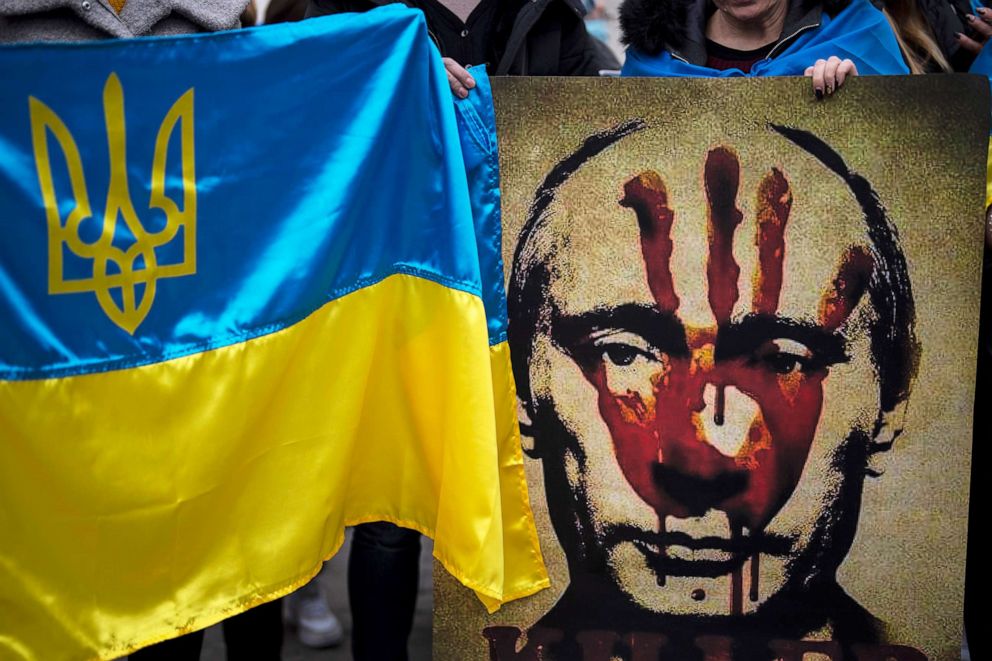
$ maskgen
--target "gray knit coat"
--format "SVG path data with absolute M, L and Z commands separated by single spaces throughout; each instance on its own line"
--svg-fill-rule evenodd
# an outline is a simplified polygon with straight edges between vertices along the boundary
M 127 0 L 119 16 L 106 0 L 0 0 L 0 43 L 47 41 L 76 41 L 156 35 L 170 35 L 224 30 L 240 27 L 239 18 L 249 0 Z

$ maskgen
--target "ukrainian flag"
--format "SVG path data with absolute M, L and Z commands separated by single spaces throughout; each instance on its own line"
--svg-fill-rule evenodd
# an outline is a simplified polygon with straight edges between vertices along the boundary
M 388 7 L 376 11 L 218 35 L 0 48 L 0 513 L 0 659 L 108 659 L 211 624 L 305 584 L 341 544 L 344 525 L 389 520 L 434 537 L 436 558 L 491 609 L 548 585 L 528 504 L 505 337 L 495 138 L 486 76 L 469 100 L 453 104 L 442 65 L 417 11 Z

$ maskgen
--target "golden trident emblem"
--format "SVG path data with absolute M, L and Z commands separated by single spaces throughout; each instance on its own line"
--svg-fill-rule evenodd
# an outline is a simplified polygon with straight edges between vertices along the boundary
M 75 140 L 58 115 L 37 98 L 29 97 L 34 156 L 46 213 L 48 230 L 48 287 L 51 295 L 94 291 L 102 310 L 119 327 L 132 334 L 146 317 L 153 303 L 158 279 L 191 275 L 196 272 L 195 237 L 196 211 L 196 184 L 194 168 L 193 88 L 189 89 L 171 106 L 159 128 L 154 147 L 149 207 L 163 211 L 167 222 L 162 230 L 150 233 L 142 224 L 129 195 L 123 93 L 118 76 L 112 72 L 103 88 L 103 104 L 109 151 L 110 179 L 100 237 L 92 242 L 84 242 L 79 233 L 81 223 L 92 215 L 81 159 Z M 54 186 L 48 147 L 48 132 L 54 136 L 65 157 L 74 204 L 63 223 Z M 182 209 L 165 194 L 165 171 L 169 145 L 178 124 L 180 137 Z M 79 257 L 92 261 L 91 277 L 66 279 L 63 268 L 63 246 Z M 155 249 L 172 242 L 181 228 L 183 232 L 183 260 L 179 263 L 159 265 Z M 135 240 L 124 250 L 113 245 L 119 216 Z M 120 306 L 110 292 L 115 289 L 120 291 Z

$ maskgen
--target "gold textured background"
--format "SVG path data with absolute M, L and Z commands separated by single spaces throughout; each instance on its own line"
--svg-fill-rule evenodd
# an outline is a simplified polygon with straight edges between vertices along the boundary
M 783 139 L 770 137 L 765 123 L 773 122 L 810 130 L 840 153 L 850 167 L 870 180 L 899 228 L 913 283 L 923 355 L 903 434 L 885 460 L 886 474 L 879 480 L 867 480 L 856 539 L 839 573 L 839 582 L 857 601 L 890 625 L 893 641 L 917 647 L 935 659 L 958 659 L 960 649 L 970 461 L 988 115 L 983 105 L 988 83 L 982 78 L 961 76 L 857 78 L 825 102 L 814 101 L 808 80 L 793 78 L 716 80 L 706 79 L 611 79 L 509 78 L 493 80 L 500 145 L 504 262 L 508 276 L 515 242 L 534 192 L 548 170 L 592 133 L 637 116 L 651 124 L 649 137 L 625 138 L 603 160 L 622 158 L 671 160 L 688 148 L 688 172 L 677 176 L 698 178 L 705 150 L 722 141 L 740 153 L 743 168 L 742 209 L 759 175 L 748 163 L 775 164 L 762 154 L 768 149 L 782 151 Z M 434 659 L 457 661 L 489 658 L 480 629 L 493 624 L 511 624 L 525 629 L 550 608 L 567 583 L 567 571 L 544 507 L 542 473 L 538 461 L 526 460 L 532 502 L 553 587 L 528 599 L 509 604 L 490 618 L 473 595 L 442 571 L 435 571 Z M 802 249 L 815 250 L 814 240 L 804 241 Z

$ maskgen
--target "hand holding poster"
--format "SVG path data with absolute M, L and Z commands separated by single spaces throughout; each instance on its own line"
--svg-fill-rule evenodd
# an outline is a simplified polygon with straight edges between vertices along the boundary
M 829 659 L 957 659 L 960 644 L 984 171 L 987 83 L 978 78 L 858 79 L 828 103 L 816 103 L 805 80 L 720 81 L 626 80 L 617 81 L 503 80 L 494 84 L 500 142 L 510 341 L 531 496 L 554 588 L 485 619 L 450 581 L 438 576 L 434 648 L 439 659 L 802 659 L 807 652 Z

